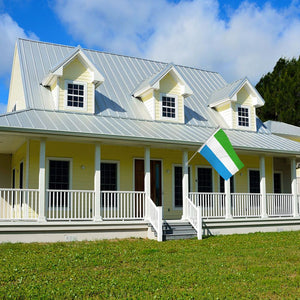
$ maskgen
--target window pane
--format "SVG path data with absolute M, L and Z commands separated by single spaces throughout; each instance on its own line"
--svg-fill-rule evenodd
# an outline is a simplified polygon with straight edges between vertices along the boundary
M 83 108 L 84 106 L 84 85 L 77 84 L 73 84 L 69 83 L 68 85 L 67 92 L 68 90 L 67 99 L 67 106 L 72 107 L 79 107 Z
M 212 192 L 212 169 L 210 168 L 198 168 L 198 192 Z
M 176 118 L 176 106 L 175 101 L 177 100 L 173 97 L 162 96 L 162 115 L 163 117 L 172 118 Z
M 257 170 L 250 170 L 249 173 L 249 177 L 250 193 L 260 193 L 260 172 Z
M 281 190 L 281 174 L 279 173 L 274 173 L 274 193 L 279 193 L 283 192 Z
M 54 160 L 50 160 L 49 163 L 49 183 L 48 187 L 49 189 L 58 190 L 68 190 L 69 188 L 69 174 L 70 162 L 68 161 Z M 49 199 L 48 199 L 50 207 L 67 207 L 68 205 L 67 193 L 61 192 L 57 193 L 52 193 Z
M 238 125 L 241 126 L 249 127 L 249 112 L 248 108 L 242 107 L 238 107 Z
M 117 164 L 115 163 L 101 163 L 101 190 L 104 191 L 113 191 L 117 190 Z

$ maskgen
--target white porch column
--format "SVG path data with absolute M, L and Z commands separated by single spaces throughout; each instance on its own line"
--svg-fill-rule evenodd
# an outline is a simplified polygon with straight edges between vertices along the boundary
M 232 218 L 231 205 L 231 196 L 230 183 L 230 179 L 226 180 L 224 180 L 225 199 L 225 215 L 226 219 L 228 219 Z
M 94 168 L 95 168 L 94 179 L 94 183 L 95 201 L 95 210 L 94 221 L 97 222 L 102 221 L 101 214 L 101 147 L 99 143 L 95 143 L 95 164 Z
M 188 189 L 188 181 L 189 183 L 188 174 L 188 151 L 184 150 L 182 154 L 182 211 L 183 209 L 182 215 L 182 219 L 186 219 L 187 217 L 187 207 Z
M 150 167 L 150 147 L 145 147 L 144 158 L 144 189 L 146 196 L 145 203 L 145 218 L 148 218 L 148 199 L 151 198 L 151 186 Z
M 267 207 L 266 190 L 266 186 L 265 167 L 265 158 L 264 156 L 260 156 L 260 185 L 261 203 L 261 216 L 262 218 L 266 218 L 267 216 Z
M 293 216 L 295 217 L 299 216 L 298 206 L 297 191 L 297 185 L 296 168 L 296 160 L 297 159 L 293 158 L 291 160 L 291 190 L 293 197 Z
M 41 222 L 46 222 L 46 192 L 45 173 L 45 158 L 46 142 L 43 138 L 40 141 L 40 148 L 39 167 L 39 212 L 38 221 Z

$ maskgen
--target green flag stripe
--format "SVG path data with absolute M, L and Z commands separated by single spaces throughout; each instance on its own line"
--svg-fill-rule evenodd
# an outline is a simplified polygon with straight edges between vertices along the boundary
M 227 136 L 221 128 L 214 136 L 216 136 L 215 137 L 223 147 L 233 161 L 237 167 L 239 169 L 240 169 L 245 166 L 244 165 L 239 158 L 233 148 Z

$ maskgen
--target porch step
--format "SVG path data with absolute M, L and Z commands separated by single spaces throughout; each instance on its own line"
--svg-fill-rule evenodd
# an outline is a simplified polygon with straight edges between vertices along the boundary
M 163 240 L 165 241 L 170 240 L 189 239 L 197 237 L 197 233 L 196 231 L 188 221 L 169 220 L 163 222 Z M 151 226 L 153 232 L 154 232 L 155 236 L 157 236 L 156 232 Z

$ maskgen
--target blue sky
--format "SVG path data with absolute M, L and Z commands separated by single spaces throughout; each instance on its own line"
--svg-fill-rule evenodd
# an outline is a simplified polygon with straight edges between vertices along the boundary
M 264 73 L 271 71 L 279 57 L 298 57 L 300 53 L 300 0 L 239 1 L 207 0 L 152 0 L 47 0 L 43 1 L 25 0 L 0 0 L 0 47 L 1 51 L 0 60 L 0 113 L 4 112 L 7 101 L 10 76 L 15 40 L 19 37 L 70 45 L 107 51 L 188 65 L 220 72 L 228 82 L 248 75 L 254 85 Z

